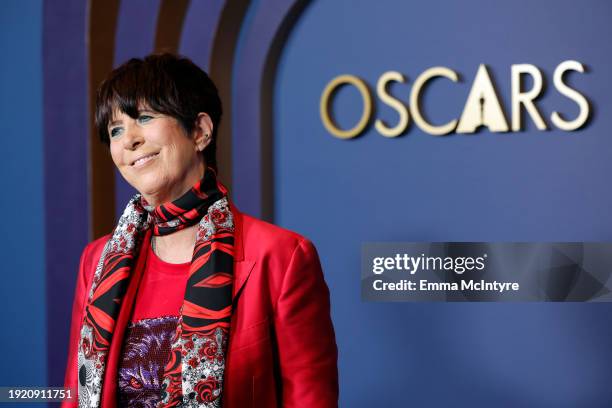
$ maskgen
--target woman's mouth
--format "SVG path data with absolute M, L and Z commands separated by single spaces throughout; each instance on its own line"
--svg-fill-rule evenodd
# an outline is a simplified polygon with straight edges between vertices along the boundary
M 139 158 L 140 159 L 135 160 L 132 164 L 133 167 L 140 167 L 147 163 L 157 156 L 159 154 L 157 153 L 152 153 L 154 154 L 149 154 Z

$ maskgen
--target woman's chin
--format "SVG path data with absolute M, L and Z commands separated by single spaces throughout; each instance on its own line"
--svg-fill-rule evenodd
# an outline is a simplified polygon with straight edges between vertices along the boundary
M 159 178 L 151 177 L 151 180 L 144 180 L 142 179 L 137 183 L 131 185 L 152 205 L 156 205 L 160 203 L 158 201 L 167 195 L 167 189 L 165 184 L 161 183 Z

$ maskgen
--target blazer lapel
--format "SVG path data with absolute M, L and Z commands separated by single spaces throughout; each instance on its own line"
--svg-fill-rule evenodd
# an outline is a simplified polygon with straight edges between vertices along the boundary
M 232 299 L 235 304 L 237 298 L 240 294 L 243 287 L 246 283 L 254 267 L 255 262 L 251 261 L 243 261 L 234 263 L 234 272 L 235 276 L 233 288 L 232 293 Z
M 255 265 L 255 261 L 248 260 L 244 259 L 244 240 L 243 215 L 230 203 L 230 207 L 234 216 L 235 226 L 235 232 L 234 236 L 235 240 L 234 253 L 234 282 L 232 292 L 232 300 L 235 304 Z

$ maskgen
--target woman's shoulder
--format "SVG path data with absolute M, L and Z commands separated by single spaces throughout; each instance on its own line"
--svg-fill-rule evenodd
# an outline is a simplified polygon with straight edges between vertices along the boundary
M 107 234 L 87 244 L 83 250 L 81 255 L 80 264 L 80 272 L 82 279 L 89 281 L 96 267 L 99 260 L 104 247 L 109 238 L 110 238 L 111 234 Z
M 309 239 L 298 233 L 273 224 L 246 214 L 240 212 L 241 219 L 238 224 L 246 258 L 249 254 L 254 255 L 264 253 L 286 254 L 290 256 L 300 246 L 305 247 L 312 251 L 316 251 Z
M 112 234 L 108 234 L 94 240 L 86 245 L 82 253 L 82 261 L 86 260 L 91 257 L 97 257 L 98 259 L 106 243 Z
M 83 250 L 80 259 L 76 285 L 75 301 L 84 302 L 84 300 L 88 295 L 95 271 L 97 265 L 104 247 L 110 236 L 110 233 L 87 244 Z
M 296 232 L 246 214 L 241 213 L 242 221 L 242 232 L 245 239 L 251 238 L 253 236 L 257 236 L 258 240 L 270 241 L 274 244 L 296 244 L 304 240 L 308 240 L 304 236 Z

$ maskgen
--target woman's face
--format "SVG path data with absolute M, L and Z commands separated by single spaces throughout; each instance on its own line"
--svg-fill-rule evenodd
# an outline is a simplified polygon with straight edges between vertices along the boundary
M 179 197 L 200 180 L 204 173 L 205 164 L 200 152 L 208 143 L 208 136 L 213 129 L 208 129 L 210 122 L 207 114 L 200 114 L 194 134 L 190 137 L 175 118 L 143 108 L 135 120 L 121 111 L 116 111 L 108 127 L 112 160 L 128 183 L 143 195 L 150 205 L 156 205 L 173 200 Z

